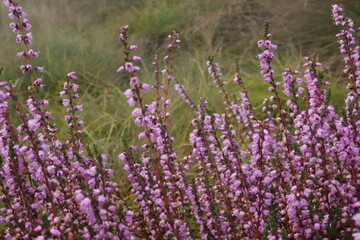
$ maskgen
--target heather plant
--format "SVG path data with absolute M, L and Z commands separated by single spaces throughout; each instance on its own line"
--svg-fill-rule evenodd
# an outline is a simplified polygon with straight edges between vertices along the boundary
M 5 82 L 1 82 L 1 144 L 2 166 L 0 174 L 1 200 L 3 204 L 1 222 L 6 224 L 6 229 L 0 238 L 5 239 L 94 239 L 127 239 L 130 233 L 127 226 L 132 220 L 133 212 L 124 207 L 116 183 L 109 180 L 114 171 L 106 168 L 106 156 L 100 154 L 94 150 L 85 155 L 80 138 L 82 122 L 78 114 L 82 109 L 82 105 L 76 104 L 78 97 L 78 85 L 74 82 L 77 78 L 75 71 L 67 74 L 63 89 L 60 93 L 63 105 L 66 109 L 65 120 L 68 124 L 69 138 L 62 141 L 56 137 L 57 130 L 55 125 L 51 123 L 51 113 L 45 109 L 49 102 L 40 98 L 40 92 L 45 86 L 40 75 L 44 68 L 32 65 L 32 59 L 38 57 L 39 53 L 31 49 L 32 41 L 31 25 L 26 17 L 25 13 L 16 1 L 4 1 L 5 6 L 9 9 L 9 18 L 13 20 L 10 24 L 10 28 L 17 34 L 16 42 L 23 45 L 23 50 L 16 55 L 25 59 L 26 64 L 20 66 L 22 74 L 29 76 L 30 84 L 28 89 L 29 95 L 25 105 L 18 101 L 16 90 L 12 85 Z M 12 119 L 10 110 L 14 106 L 18 117 Z
M 128 77 L 130 88 L 123 93 L 133 110 L 134 123 L 139 129 L 137 146 L 130 145 L 123 139 L 124 152 L 119 155 L 131 185 L 131 197 L 123 198 L 121 188 L 111 179 L 115 172 L 107 167 L 107 156 L 99 153 L 96 148 L 85 147 L 81 138 L 83 124 L 80 113 L 84 109 L 78 102 L 79 96 L 76 72 L 67 73 L 60 97 L 65 110 L 64 118 L 67 124 L 68 137 L 64 140 L 57 137 L 58 130 L 48 109 L 49 101 L 41 98 L 45 86 L 41 74 L 44 68 L 33 64 L 33 58 L 39 57 L 39 53 L 31 49 L 32 41 L 31 24 L 16 0 L 5 0 L 4 4 L 9 9 L 10 27 L 16 35 L 16 42 L 24 46 L 17 56 L 24 59 L 24 65 L 19 66 L 22 73 L 29 78 L 28 97 L 24 104 L 18 96 L 18 89 L 8 82 L 0 82 L 1 161 L 0 178 L 1 197 L 0 221 L 4 230 L 0 239 L 258 239 L 360 239 L 360 145 L 359 95 L 360 91 L 360 47 L 353 21 L 345 17 L 341 5 L 332 5 L 333 20 L 341 31 L 336 36 L 340 45 L 340 52 L 344 57 L 344 73 L 348 82 L 344 111 L 338 114 L 330 102 L 326 86 L 330 84 L 324 77 L 321 64 L 312 57 L 305 57 L 302 69 L 284 69 L 279 80 L 274 74 L 273 61 L 277 47 L 271 40 L 269 22 L 265 22 L 263 38 L 256 43 L 262 52 L 257 56 L 261 75 L 269 87 L 270 98 L 265 98 L 260 109 L 254 107 L 242 78 L 239 60 L 235 61 L 234 82 L 239 86 L 239 95 L 234 97 L 229 94 L 220 66 L 211 56 L 206 63 L 209 74 L 223 100 L 223 105 L 210 110 L 206 98 L 201 98 L 197 104 L 186 92 L 186 86 L 180 84 L 174 75 L 176 55 L 181 43 L 179 34 L 175 32 L 168 36 L 167 52 L 164 56 L 158 52 L 154 55 L 154 80 L 142 81 L 140 63 L 141 57 L 134 55 L 139 46 L 129 43 L 129 26 L 121 26 L 119 40 L 123 46 L 124 60 L 117 72 Z M 175 138 L 170 134 L 171 122 L 170 108 L 172 87 L 194 112 L 187 155 L 180 156 L 174 145 Z

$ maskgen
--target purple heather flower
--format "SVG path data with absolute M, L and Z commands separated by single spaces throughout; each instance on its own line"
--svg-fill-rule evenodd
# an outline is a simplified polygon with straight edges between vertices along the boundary
M 12 21 L 9 25 L 9 27 L 14 31 L 12 32 L 18 33 L 19 31 L 17 24 L 13 22 Z
M 75 107 L 75 111 L 83 111 L 83 106 L 82 105 L 78 105 Z
M 136 100 L 132 97 L 130 98 L 129 98 L 127 102 L 128 102 L 129 106 L 134 106 L 136 104 Z
M 35 85 L 40 85 L 43 81 L 43 79 L 41 78 L 37 78 L 34 82 Z
M 67 74 L 67 77 L 71 79 L 75 80 L 79 77 L 76 76 L 76 72 L 71 72 Z
M 132 98 L 133 96 L 133 90 L 132 89 L 128 89 L 123 93 L 126 97 L 127 98 Z
M 354 215 L 352 219 L 355 221 L 356 226 L 360 226 L 360 213 L 358 213 Z
M 142 83 L 141 85 L 141 89 L 145 90 L 149 90 L 151 87 L 152 86 L 146 83 Z
M 26 52 L 18 52 L 17 55 L 19 58 L 27 56 L 25 54 L 25 53 Z
M 137 56 L 133 56 L 133 61 L 134 61 L 136 62 L 141 61 L 141 57 Z
M 38 123 L 38 119 L 30 119 L 28 122 L 28 124 L 30 128 L 31 129 L 36 130 L 37 129 L 39 124 Z
M 78 90 L 79 85 L 75 84 L 74 85 L 73 83 L 71 88 L 73 92 L 77 92 Z
M 117 70 L 117 72 L 121 72 L 124 71 L 125 67 L 124 69 L 124 66 L 120 66 Z
M 130 45 L 129 49 L 131 50 L 135 50 L 139 47 L 136 45 Z
M 134 70 L 133 64 L 130 62 L 126 62 L 125 65 L 125 70 L 129 72 L 133 72 Z
M 132 115 L 136 117 L 140 117 L 142 114 L 142 110 L 140 108 L 136 108 L 132 111 Z
M 146 136 L 145 132 L 141 132 L 140 134 L 139 132 L 138 138 L 141 139 L 145 139 L 146 137 Z
M 135 77 L 131 77 L 130 82 L 130 86 L 134 86 L 139 84 L 139 80 L 137 76 L 133 76 Z
M 68 106 L 70 104 L 70 100 L 68 99 L 63 99 L 62 103 L 64 107 L 65 105 L 65 107 Z
M 155 112 L 156 107 L 157 103 L 156 102 L 152 102 L 152 103 L 146 106 L 146 112 L 151 114 Z

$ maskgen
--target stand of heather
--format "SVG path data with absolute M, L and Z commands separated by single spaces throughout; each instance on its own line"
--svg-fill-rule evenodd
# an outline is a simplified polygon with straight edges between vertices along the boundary
M 46 79 L 46 90 L 41 93 L 43 97 L 53 103 L 59 102 L 57 95 L 67 72 L 76 71 L 79 78 L 77 82 L 81 85 L 79 102 L 88 110 L 81 114 L 85 124 L 83 130 L 83 141 L 88 144 L 97 144 L 99 151 L 109 155 L 109 167 L 119 172 L 122 168 L 121 163 L 115 160 L 122 148 L 117 142 L 122 135 L 129 140 L 129 144 L 135 144 L 137 135 L 131 120 L 130 110 L 126 105 L 125 97 L 121 93 L 128 83 L 126 77 L 113 71 L 119 63 L 119 43 L 117 39 L 117 26 L 127 24 L 131 26 L 130 41 L 137 43 L 140 47 L 136 53 L 142 56 L 142 78 L 152 78 L 151 62 L 153 53 L 159 48 L 161 54 L 166 44 L 166 37 L 174 28 L 181 36 L 181 50 L 177 55 L 174 74 L 178 83 L 186 86 L 188 95 L 195 100 L 205 95 L 211 107 L 221 103 L 214 86 L 209 83 L 209 77 L 204 66 L 207 56 L 215 56 L 217 61 L 221 62 L 224 76 L 229 80 L 233 72 L 233 58 L 239 54 L 242 75 L 248 90 L 252 93 L 249 97 L 255 107 L 260 107 L 264 94 L 267 84 L 260 78 L 256 56 L 258 51 L 255 43 L 261 35 L 263 20 L 270 19 L 275 42 L 280 44 L 273 66 L 277 76 L 281 77 L 282 70 L 287 67 L 299 68 L 302 64 L 301 56 L 311 55 L 323 63 L 325 76 L 331 83 L 331 103 L 337 109 L 342 110 L 346 84 L 341 80 L 341 56 L 335 53 L 338 45 L 334 39 L 337 29 L 332 23 L 328 0 L 308 1 L 264 0 L 189 0 L 181 1 L 169 0 L 165 1 L 153 0 L 90 0 L 84 1 L 58 0 L 33 0 L 21 2 L 30 17 L 31 25 L 36 26 L 35 39 L 33 48 L 40 52 L 40 59 L 35 59 L 40 66 L 45 66 L 43 75 Z M 12 81 L 19 90 L 19 98 L 26 92 L 27 82 L 22 79 L 21 72 L 14 66 L 22 65 L 22 59 L 13 56 L 18 50 L 18 46 L 13 43 L 13 33 L 6 27 L 0 28 L 1 42 L 5 47 L 0 47 L 0 65 L 3 69 L 0 81 Z M 173 94 L 170 109 L 172 113 L 171 124 L 178 127 L 169 129 L 175 138 L 175 148 L 182 149 L 188 145 L 187 140 L 190 129 L 190 121 L 194 114 L 178 96 Z M 353 0 L 339 0 L 338 2 L 346 4 L 347 14 L 357 23 L 360 19 L 360 2 Z M 63 121 L 62 110 L 60 104 L 50 104 L 58 128 L 67 127 Z M 0 5 L 0 22 L 5 26 L 9 24 L 6 6 Z M 234 82 L 226 85 L 229 95 L 238 95 Z M 126 190 L 128 185 L 123 174 L 117 174 L 116 179 Z M 66 136 L 66 132 L 57 134 L 62 139 Z
M 142 75 L 141 57 L 137 55 L 138 47 L 129 40 L 131 30 L 128 25 L 121 27 L 119 39 L 123 47 L 124 60 L 116 72 L 129 79 L 129 88 L 123 92 L 131 111 L 132 118 L 138 130 L 137 139 L 117 141 L 125 148 L 119 156 L 130 184 L 129 195 L 113 179 L 118 173 L 107 166 L 108 156 L 98 152 L 97 147 L 86 147 L 83 142 L 84 124 L 80 112 L 86 110 L 79 102 L 79 76 L 74 72 L 66 73 L 59 96 L 63 107 L 67 135 L 59 135 L 59 130 L 54 123 L 48 100 L 43 99 L 46 81 L 43 75 L 44 68 L 36 60 L 41 54 L 33 48 L 32 25 L 22 7 L 14 0 L 5 0 L 11 29 L 16 35 L 16 41 L 22 48 L 16 55 L 24 61 L 19 67 L 28 85 L 26 93 L 19 94 L 21 88 L 8 81 L 0 82 L 0 155 L 0 203 L 1 239 L 245 239 L 360 239 L 360 105 L 360 46 L 357 38 L 360 28 L 356 28 L 352 19 L 344 16 L 342 6 L 332 5 L 332 15 L 339 32 L 336 36 L 343 61 L 343 81 L 347 83 L 343 112 L 332 106 L 326 77 L 319 62 L 313 57 L 303 57 L 302 67 L 282 69 L 280 79 L 276 73 L 275 63 L 277 46 L 272 40 L 269 23 L 265 21 L 263 37 L 257 43 L 260 52 L 257 56 L 261 76 L 268 88 L 267 95 L 260 107 L 251 101 L 251 92 L 244 83 L 240 60 L 236 59 L 232 80 L 239 92 L 234 95 L 229 93 L 226 79 L 219 64 L 211 56 L 206 63 L 209 74 L 221 97 L 221 106 L 210 108 L 207 98 L 193 99 L 187 92 L 187 86 L 179 83 L 174 71 L 181 42 L 180 35 L 174 31 L 169 35 L 165 55 L 158 50 L 153 59 L 153 77 L 149 80 Z M 191 121 L 191 132 L 188 138 L 189 143 L 180 148 L 174 144 L 176 140 L 172 133 L 172 100 L 176 91 L 195 116 Z M 138 142 L 133 145 L 127 142 Z

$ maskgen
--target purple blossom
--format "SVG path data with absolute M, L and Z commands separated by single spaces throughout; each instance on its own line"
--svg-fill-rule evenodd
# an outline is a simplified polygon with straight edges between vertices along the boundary
M 127 98 L 132 98 L 133 96 L 133 90 L 132 89 L 128 89 L 123 93 L 126 97 Z
M 130 62 L 126 62 L 125 65 L 125 70 L 129 72 L 133 72 L 134 71 L 134 67 L 132 63 Z
M 135 77 L 131 77 L 130 82 L 130 86 L 135 86 L 139 84 L 139 80 L 138 77 L 134 76 Z
M 141 57 L 137 56 L 133 56 L 133 61 L 134 61 L 136 62 L 141 61 Z
M 64 99 L 62 100 L 63 106 L 67 107 L 65 106 L 68 106 L 70 104 L 70 100 L 68 99 Z
M 75 80 L 79 77 L 76 76 L 76 72 L 71 72 L 67 74 L 67 77 L 71 79 Z
M 53 228 L 51 229 L 50 230 L 51 234 L 56 237 L 61 236 L 61 232 L 58 230 Z
M 136 45 L 132 45 L 128 48 L 131 50 L 135 50 L 139 47 Z
M 83 111 L 83 106 L 82 105 L 79 105 L 75 106 L 75 111 Z
M 117 70 L 117 72 L 123 72 L 125 68 L 124 66 L 120 66 Z
M 151 89 L 151 85 L 150 85 L 146 83 L 142 83 L 141 85 L 141 89 L 146 90 L 144 91 Z

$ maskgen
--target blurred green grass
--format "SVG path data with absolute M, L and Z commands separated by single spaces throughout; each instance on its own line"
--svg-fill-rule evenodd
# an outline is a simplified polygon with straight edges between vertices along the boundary
M 224 78 L 230 82 L 227 87 L 231 95 L 237 95 L 238 90 L 231 80 L 234 72 L 233 65 L 233 58 L 239 55 L 241 71 L 246 85 L 250 92 L 250 97 L 257 106 L 267 93 L 267 86 L 261 78 L 256 57 L 259 51 L 256 46 L 256 41 L 261 37 L 263 20 L 270 20 L 274 43 L 279 45 L 274 66 L 278 78 L 284 68 L 301 69 L 303 55 L 312 55 L 324 64 L 325 75 L 332 83 L 332 103 L 338 108 L 342 108 L 345 80 L 341 75 L 342 62 L 335 37 L 338 29 L 332 24 L 331 11 L 331 3 L 342 3 L 348 16 L 353 18 L 359 27 L 360 19 L 360 0 L 350 0 L 332 1 L 326 0 L 300 0 L 296 1 L 280 0 L 186 0 L 182 1 L 172 0 L 161 1 L 157 0 L 89 0 L 85 1 L 57 0 L 20 1 L 33 27 L 34 42 L 33 49 L 40 51 L 40 57 L 35 63 L 45 66 L 44 77 L 47 87 L 43 97 L 51 100 L 51 110 L 61 131 L 61 136 L 65 138 L 67 132 L 63 120 L 64 110 L 57 97 L 68 71 L 78 71 L 81 90 L 81 102 L 86 110 L 81 114 L 86 124 L 84 131 L 84 142 L 88 145 L 96 144 L 100 151 L 109 154 L 110 166 L 115 169 L 119 169 L 121 165 L 116 157 L 121 151 L 121 137 L 125 137 L 131 143 L 138 142 L 137 135 L 139 131 L 132 122 L 131 112 L 122 93 L 127 87 L 128 81 L 125 75 L 116 73 L 116 69 L 122 62 L 123 56 L 118 37 L 118 27 L 129 23 L 131 30 L 130 42 L 141 46 L 136 54 L 143 57 L 141 79 L 145 82 L 154 83 L 151 64 L 153 55 L 158 48 L 165 49 L 167 36 L 173 29 L 180 33 L 182 43 L 175 60 L 175 78 L 185 86 L 190 96 L 195 100 L 203 95 L 215 109 L 221 110 L 222 99 L 211 82 L 206 70 L 205 63 L 207 56 L 214 56 L 223 68 Z M 22 61 L 16 58 L 16 52 L 21 51 L 22 47 L 15 43 L 15 36 L 7 27 L 9 21 L 5 7 L 0 8 L 1 33 L 0 64 L 4 70 L 0 77 L 1 81 L 11 81 L 17 85 L 21 95 L 26 96 L 26 87 L 29 80 L 21 74 L 18 68 Z M 172 92 L 173 102 L 171 109 L 171 134 L 176 137 L 175 147 L 181 154 L 185 154 L 188 134 L 191 129 L 190 123 L 193 113 L 176 94 Z M 118 181 L 123 183 L 123 174 L 117 174 Z

